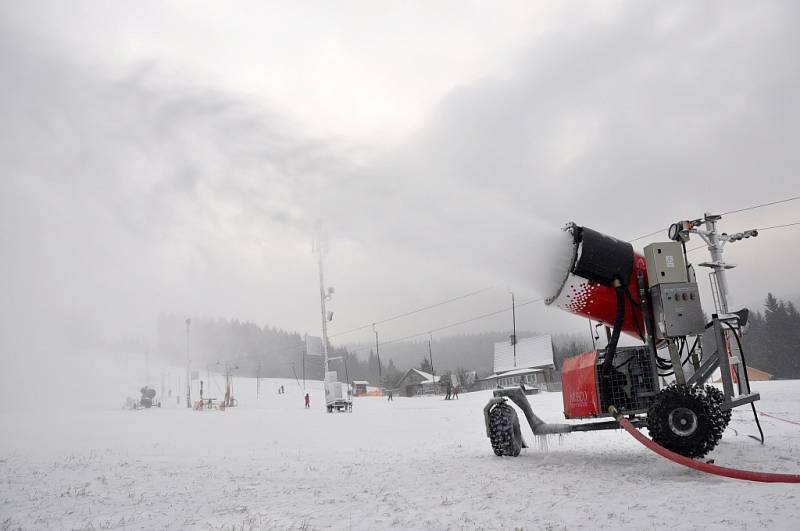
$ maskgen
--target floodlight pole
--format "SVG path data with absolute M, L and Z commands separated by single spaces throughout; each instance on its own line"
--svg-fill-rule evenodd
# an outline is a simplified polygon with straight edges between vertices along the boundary
M 320 227 L 315 242 L 315 247 L 318 257 L 319 281 L 322 329 L 322 350 L 324 367 L 323 382 L 327 382 L 328 366 L 328 348 L 327 325 L 327 319 L 326 302 L 327 296 L 324 285 L 323 261 L 324 245 L 321 228 Z
M 739 233 L 729 234 L 719 232 L 717 225 L 722 216 L 709 213 L 705 213 L 703 218 L 690 222 L 686 221 L 674 224 L 670 229 L 670 238 L 686 242 L 690 233 L 698 234 L 706 243 L 711 256 L 711 262 L 701 262 L 700 266 L 712 269 L 717 289 L 720 307 L 719 311 L 727 314 L 730 310 L 729 294 L 726 271 L 736 266 L 725 262 L 723 256 L 724 247 L 727 242 L 735 242 L 747 238 L 759 236 L 756 228 Z M 701 223 L 705 224 L 705 229 L 697 228 Z
M 372 324 L 373 331 L 375 335 L 376 355 L 378 364 L 379 376 L 379 386 L 382 390 L 383 387 L 382 372 L 380 356 L 379 351 L 379 338 L 375 323 Z
M 517 346 L 516 329 L 515 306 L 515 295 L 512 290 L 508 292 L 511 294 L 512 302 L 512 335 L 511 339 L 513 350 L 514 363 L 514 367 L 518 366 L 517 365 L 516 344 Z
M 706 229 L 705 233 L 699 233 L 706 243 L 711 257 L 711 262 L 700 264 L 709 267 L 713 270 L 718 289 L 720 306 L 720 310 L 724 313 L 729 312 L 728 303 L 728 285 L 726 275 L 726 270 L 732 266 L 724 262 L 723 253 L 723 249 L 726 242 L 725 238 L 720 236 L 717 230 L 717 222 L 722 216 L 705 213 L 704 218 Z
M 429 352 L 429 356 L 431 368 L 431 373 L 433 384 L 434 394 L 437 395 L 437 387 L 435 381 L 435 371 L 433 363 L 432 354 L 432 332 L 429 332 L 428 348 Z
M 186 402 L 187 408 L 191 408 L 191 394 L 190 371 L 190 330 L 191 318 L 186 318 L 185 322 L 186 326 L 186 363 L 187 361 L 186 370 L 186 379 L 187 383 L 186 392 Z

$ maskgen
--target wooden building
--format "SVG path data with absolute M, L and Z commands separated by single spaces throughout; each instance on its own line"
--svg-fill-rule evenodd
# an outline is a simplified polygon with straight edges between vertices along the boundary
M 518 340 L 516 346 L 508 342 L 495 343 L 494 362 L 494 373 L 479 381 L 481 389 L 491 389 L 499 387 L 514 387 L 522 384 L 531 389 L 549 389 L 558 381 L 553 356 L 552 339 L 550 335 L 543 335 Z
M 439 383 L 440 377 L 432 375 L 415 368 L 411 368 L 406 372 L 397 384 L 398 394 L 408 397 L 425 394 L 434 394 Z

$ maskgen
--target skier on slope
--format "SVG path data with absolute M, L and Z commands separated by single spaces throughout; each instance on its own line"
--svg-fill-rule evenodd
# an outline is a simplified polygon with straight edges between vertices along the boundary
M 310 408 L 310 397 L 308 393 L 306 393 L 304 398 L 305 404 L 305 408 Z

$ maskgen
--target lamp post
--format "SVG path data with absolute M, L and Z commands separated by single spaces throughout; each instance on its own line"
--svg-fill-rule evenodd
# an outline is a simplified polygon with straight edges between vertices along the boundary
M 321 222 L 317 229 L 317 235 L 314 244 L 314 249 L 318 256 L 319 280 L 321 310 L 322 332 L 322 350 L 324 362 L 324 369 L 323 382 L 327 382 L 328 364 L 328 346 L 327 325 L 328 321 L 332 319 L 332 314 L 329 315 L 326 309 L 326 301 L 330 300 L 334 292 L 332 287 L 326 291 L 324 285 L 323 260 L 323 255 L 326 251 L 327 246 L 322 233 Z
M 429 357 L 431 368 L 431 373 L 433 384 L 434 394 L 437 395 L 437 388 L 435 380 L 435 371 L 433 363 L 432 354 L 432 332 L 429 332 L 428 348 L 429 352 Z
M 190 330 L 191 318 L 186 318 L 185 322 L 186 326 L 186 380 L 187 384 L 186 391 L 186 402 L 187 408 L 191 408 L 191 395 L 190 372 Z
M 372 324 L 373 331 L 375 335 L 376 355 L 378 364 L 379 378 L 379 386 L 382 390 L 383 387 L 382 372 L 380 356 L 379 351 L 379 338 L 375 323 Z
M 512 300 L 512 332 L 511 341 L 513 349 L 514 367 L 518 366 L 517 365 L 516 346 L 517 342 L 516 333 L 515 305 L 515 294 L 509 290 Z

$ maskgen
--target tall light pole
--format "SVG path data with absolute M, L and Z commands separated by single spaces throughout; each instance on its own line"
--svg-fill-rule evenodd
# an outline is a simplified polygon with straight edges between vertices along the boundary
M 332 287 L 326 291 L 324 285 L 323 260 L 323 255 L 326 250 L 326 245 L 324 241 L 321 228 L 321 223 L 317 228 L 317 234 L 314 243 L 314 249 L 318 256 L 319 282 L 322 329 L 322 348 L 324 367 L 323 383 L 327 381 L 328 369 L 328 344 L 327 327 L 328 317 L 326 307 L 326 301 L 330 299 L 334 291 Z
M 382 373 L 381 362 L 379 352 L 379 341 L 378 332 L 376 328 L 376 324 L 373 322 L 372 326 L 374 334 L 375 334 L 376 354 L 378 364 L 379 376 L 379 386 L 382 390 L 383 386 Z
M 429 332 L 428 348 L 429 352 L 429 356 L 431 368 L 431 373 L 433 384 L 434 393 L 436 396 L 437 392 L 436 390 L 437 388 L 435 381 L 435 371 L 433 363 L 432 354 L 432 345 L 431 347 L 432 339 L 432 332 Z
M 187 361 L 186 370 L 186 380 L 187 384 L 186 391 L 187 408 L 191 408 L 191 395 L 190 372 L 190 330 L 191 318 L 186 318 L 185 322 L 186 326 L 186 363 Z
M 511 341 L 513 349 L 514 367 L 518 366 L 517 365 L 516 346 L 517 342 L 516 333 L 515 305 L 515 296 L 512 290 L 508 292 L 511 294 L 512 302 L 512 332 Z

